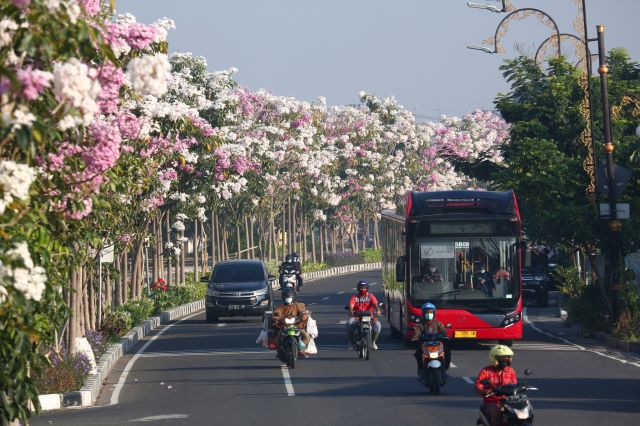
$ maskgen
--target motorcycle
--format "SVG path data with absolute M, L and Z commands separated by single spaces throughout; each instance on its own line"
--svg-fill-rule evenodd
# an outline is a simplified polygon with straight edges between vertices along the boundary
M 501 424 L 505 426 L 519 426 L 532 425 L 534 416 L 532 405 L 528 398 L 527 391 L 532 390 L 538 390 L 538 387 L 527 386 L 525 381 L 521 384 L 509 385 L 500 386 L 488 394 L 503 397 L 501 400 Z M 483 410 L 484 404 L 480 406 L 479 418 L 475 424 L 489 426 L 491 421 Z M 481 382 L 486 386 L 492 384 L 486 379 Z M 524 374 L 529 376 L 533 370 L 527 369 Z
M 300 336 L 300 331 L 298 325 L 301 319 L 297 317 L 285 317 L 282 321 L 282 325 L 279 342 L 278 341 L 277 353 L 280 361 L 286 364 L 289 368 L 294 369 L 299 355 L 299 351 L 305 349 L 305 345 Z
M 351 340 L 351 344 L 355 351 L 357 352 L 360 359 L 369 360 L 371 353 L 373 344 L 372 337 L 372 322 L 377 318 L 369 311 L 362 311 L 354 313 L 355 323 Z M 378 305 L 382 308 L 383 304 L 381 303 Z M 348 306 L 344 308 L 348 310 Z
M 354 314 L 356 321 L 352 336 L 351 343 L 352 347 L 356 350 L 360 359 L 369 360 L 372 346 L 372 339 L 371 326 L 372 316 L 370 311 L 362 311 Z
M 441 387 L 446 384 L 445 363 L 445 354 L 443 342 L 449 338 L 445 335 L 430 333 L 423 333 L 418 339 L 421 351 L 422 367 L 419 371 L 420 376 L 418 378 L 423 384 L 432 394 L 439 395 Z

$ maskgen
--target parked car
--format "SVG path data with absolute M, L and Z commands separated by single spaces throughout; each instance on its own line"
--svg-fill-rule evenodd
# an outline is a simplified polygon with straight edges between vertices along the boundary
M 206 321 L 210 323 L 217 322 L 221 316 L 225 317 L 232 316 L 262 316 L 265 312 L 273 309 L 273 288 L 276 277 L 268 274 L 267 267 L 263 261 L 256 259 L 234 260 L 220 262 L 216 264 L 209 280 L 206 298 Z
M 538 305 L 542 307 L 548 306 L 549 292 L 552 288 L 552 283 L 547 272 L 541 269 L 523 268 L 522 271 L 523 298 L 529 298 L 534 297 Z

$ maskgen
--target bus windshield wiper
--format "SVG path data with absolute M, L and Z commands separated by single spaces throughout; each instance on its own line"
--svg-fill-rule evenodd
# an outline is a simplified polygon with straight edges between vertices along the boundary
M 441 293 L 433 300 L 441 300 L 443 296 L 460 293 L 467 291 L 473 291 L 473 289 L 469 289 L 465 288 L 466 289 L 457 289 L 455 290 L 442 293 Z

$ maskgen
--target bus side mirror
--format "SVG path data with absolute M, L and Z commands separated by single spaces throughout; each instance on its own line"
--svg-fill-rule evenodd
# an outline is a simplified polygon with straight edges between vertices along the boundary
M 397 260 L 396 265 L 396 282 L 404 282 L 406 273 L 405 267 L 406 263 L 405 264 L 404 256 L 400 256 Z

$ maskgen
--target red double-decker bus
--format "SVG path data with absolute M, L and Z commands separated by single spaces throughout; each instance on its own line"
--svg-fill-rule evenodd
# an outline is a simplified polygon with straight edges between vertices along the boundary
M 441 191 L 437 192 L 408 192 L 406 201 L 394 211 L 382 212 L 382 270 L 388 318 L 393 336 L 410 339 L 414 325 L 412 315 L 421 316 L 420 307 L 428 301 L 437 305 L 437 318 L 448 327 L 449 336 L 454 339 L 477 339 L 498 340 L 510 346 L 513 340 L 522 338 L 521 241 L 521 221 L 517 203 L 513 191 L 502 192 L 480 191 Z

